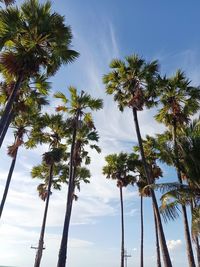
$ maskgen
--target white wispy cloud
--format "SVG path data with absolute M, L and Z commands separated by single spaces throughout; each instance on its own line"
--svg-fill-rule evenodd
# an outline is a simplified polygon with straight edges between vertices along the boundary
M 167 245 L 170 251 L 172 251 L 180 249 L 182 246 L 182 242 L 179 238 L 178 240 L 167 240 Z

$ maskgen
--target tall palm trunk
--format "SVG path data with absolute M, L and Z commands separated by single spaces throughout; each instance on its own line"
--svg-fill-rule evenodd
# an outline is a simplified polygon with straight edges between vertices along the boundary
M 12 176 L 14 170 L 17 157 L 18 149 L 17 147 L 15 154 L 15 155 L 12 160 L 11 164 L 7 178 L 7 179 L 3 195 L 2 200 L 0 206 L 0 219 L 3 211 L 4 206 L 7 196 L 11 180 Z
M 155 213 L 158 225 L 159 235 L 162 250 L 164 266 L 167 267 L 172 267 L 171 259 L 170 258 L 169 253 L 166 242 L 164 233 L 161 219 L 158 206 L 157 203 L 155 194 L 153 190 L 151 188 L 151 195 L 153 204 L 153 208 L 155 211 Z M 134 108 L 132 109 L 133 113 L 133 116 L 135 124 L 135 127 L 139 145 L 141 156 L 144 167 L 145 172 L 147 179 L 148 184 L 151 184 L 151 175 L 148 168 L 144 152 L 142 140 L 140 130 L 137 116 L 137 112 L 136 108 Z
M 161 263 L 160 252 L 159 235 L 158 234 L 158 227 L 156 218 L 155 211 L 154 212 L 154 218 L 155 228 L 156 242 L 156 247 L 157 261 L 157 267 L 161 267 Z
M 75 120 L 74 130 L 73 131 L 71 148 L 70 155 L 69 177 L 68 189 L 67 200 L 66 210 L 65 215 L 63 231 L 60 248 L 59 252 L 58 259 L 57 267 L 65 267 L 66 265 L 67 251 L 68 235 L 69 231 L 69 227 L 71 216 L 72 209 L 73 197 L 75 185 L 74 178 L 75 180 L 75 169 L 73 165 L 73 156 L 75 147 L 77 131 L 77 127 L 79 118 L 79 113 L 77 113 Z
M 124 267 L 124 256 L 125 252 L 124 247 L 124 216 L 123 201 L 123 196 L 122 187 L 121 185 L 119 186 L 120 192 L 120 197 L 121 213 L 121 265 L 119 266 Z
M 198 237 L 195 237 L 195 244 L 197 256 L 197 259 L 198 267 L 200 267 L 200 246 Z
M 23 78 L 23 75 L 21 74 L 20 73 L 13 89 L 12 93 L 10 95 L 8 100 L 4 111 L 1 118 L 0 123 L 0 136 L 2 136 L 3 131 L 6 124 L 9 119 L 9 117 L 12 111 L 12 107 L 14 103 L 18 92 L 21 86 Z M 4 135 L 5 137 L 5 132 Z
M 190 234 L 189 225 L 188 221 L 186 208 L 185 205 L 182 205 L 182 210 L 184 226 L 184 230 L 186 242 L 187 255 L 188 259 L 189 267 L 195 267 L 195 263 L 193 251 L 192 246 L 191 238 Z M 176 127 L 176 123 L 174 120 L 173 127 L 173 133 L 172 131 L 173 137 L 174 152 L 175 158 L 175 165 L 177 173 L 177 176 L 180 184 L 183 184 L 181 176 L 181 171 L 179 159 L 178 150 L 177 140 Z
M 12 109 L 5 124 L 4 125 L 2 132 L 2 134 L 0 136 L 0 149 L 1 147 L 3 142 L 6 134 L 8 130 L 10 124 L 14 116 L 12 115 L 14 115 L 12 111 Z
M 39 267 L 42 257 L 44 241 L 44 236 L 46 224 L 47 215 L 49 203 L 50 198 L 51 190 L 53 175 L 53 164 L 51 164 L 50 167 L 49 174 L 49 178 L 47 191 L 47 195 L 45 207 L 43 219 L 42 226 L 40 234 L 40 236 L 37 251 L 35 261 L 34 267 Z
M 198 236 L 195 236 L 193 239 L 193 240 L 195 244 L 196 252 L 197 262 L 197 266 L 200 267 L 200 247 L 199 240 Z M 197 205 L 195 199 L 194 201 L 191 201 L 191 215 L 193 212 L 195 206 L 196 209 Z
M 73 199 L 74 191 L 75 187 L 73 182 L 73 184 L 71 188 L 70 189 L 68 184 L 68 194 L 66 211 L 65 215 L 63 232 L 62 237 L 61 243 L 60 247 L 58 260 L 57 267 L 65 267 L 66 265 L 67 253 L 68 245 L 69 227 L 71 218 L 72 210 Z
M 143 247 L 144 239 L 144 229 L 143 214 L 143 197 L 141 193 L 140 200 L 140 209 L 141 225 L 141 243 L 140 258 L 140 267 L 143 267 L 144 265 L 144 260 L 143 249 L 144 245 Z

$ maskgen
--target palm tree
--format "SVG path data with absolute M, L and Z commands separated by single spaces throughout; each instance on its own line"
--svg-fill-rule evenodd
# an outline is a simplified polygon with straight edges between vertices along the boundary
M 55 12 L 51 12 L 51 5 L 49 1 L 41 5 L 38 0 L 27 0 L 19 9 L 16 7 L 9 7 L 5 10 L 0 10 L 0 23 L 1 27 L 0 34 L 0 48 L 1 52 L 0 67 L 4 76 L 12 78 L 15 84 L 8 100 L 0 121 L 0 135 L 2 134 L 3 128 L 12 112 L 12 108 L 13 104 L 16 100 L 17 93 L 25 79 L 34 77 L 43 71 L 49 76 L 54 74 L 59 69 L 60 65 L 68 63 L 74 60 L 78 55 L 78 53 L 70 49 L 72 35 L 70 27 L 65 25 L 64 21 L 64 17 Z
M 182 135 L 178 139 L 178 146 L 180 150 L 181 158 L 180 163 L 181 165 L 182 179 L 186 180 L 191 190 L 196 189 L 200 191 L 200 170 L 199 166 L 200 162 L 200 156 L 199 152 L 200 146 L 200 120 L 199 118 L 192 121 L 184 130 Z M 199 202 L 194 198 L 191 202 L 191 211 L 193 220 L 192 221 L 192 237 L 196 247 L 197 258 L 198 266 L 200 266 L 200 247 L 198 237 L 198 233 L 200 233 L 200 213 Z
M 3 128 L 2 133 L 0 137 L 0 147 L 1 147 L 9 126 L 11 122 L 12 122 L 19 112 L 23 112 L 23 114 L 27 113 L 29 111 L 28 106 L 36 105 L 40 105 L 40 109 L 43 105 L 48 105 L 48 100 L 47 102 L 46 98 L 47 95 L 50 88 L 49 82 L 48 84 L 47 79 L 44 75 L 40 75 L 36 77 L 34 77 L 34 78 L 30 83 L 28 79 L 23 83 L 23 84 L 16 98 L 16 102 L 13 106 L 12 112 L 10 113 L 7 121 Z M 1 114 L 12 91 L 14 86 L 14 82 L 11 80 L 12 81 L 7 80 L 0 83 L 0 106 L 2 106 L 1 110 Z
M 120 193 L 121 216 L 121 262 L 120 267 L 124 267 L 124 257 L 125 253 L 124 242 L 124 216 L 123 197 L 123 193 L 122 188 L 126 186 L 131 183 L 133 185 L 136 181 L 136 177 L 134 173 L 135 171 L 135 166 L 138 161 L 138 159 L 137 155 L 133 154 L 128 155 L 127 153 L 121 153 L 119 154 L 112 154 L 105 157 L 106 164 L 108 164 L 103 167 L 103 174 L 106 175 L 106 178 L 110 178 L 116 180 L 117 180 L 117 185 L 119 189 Z
M 67 203 L 65 215 L 63 231 L 58 260 L 57 267 L 66 267 L 67 248 L 69 228 L 70 221 L 72 209 L 73 198 L 75 186 L 75 179 L 76 175 L 77 167 L 81 165 L 82 158 L 86 157 L 86 163 L 88 163 L 88 152 L 83 150 L 85 143 L 89 143 L 89 140 L 94 141 L 98 141 L 98 136 L 93 123 L 91 114 L 85 111 L 89 110 L 93 110 L 91 111 L 102 109 L 102 100 L 93 98 L 88 94 L 83 91 L 82 90 L 79 96 L 76 89 L 72 87 L 69 88 L 70 94 L 70 100 L 68 100 L 64 94 L 60 92 L 56 93 L 54 97 L 61 99 L 64 105 L 58 107 L 56 111 L 67 111 L 70 116 L 68 123 L 70 132 L 69 133 L 69 142 L 71 145 L 70 151 L 69 170 L 69 178 L 67 199 Z M 94 144 L 90 146 L 98 151 L 96 152 L 100 152 L 99 148 Z M 79 140 L 79 133 L 81 138 Z
M 109 74 L 105 75 L 103 80 L 106 85 L 106 93 L 114 95 L 114 100 L 118 102 L 118 106 L 121 112 L 126 106 L 132 109 L 138 141 L 142 160 L 148 184 L 151 184 L 151 174 L 147 164 L 144 152 L 142 140 L 138 121 L 137 112 L 142 110 L 144 106 L 149 107 L 156 103 L 157 91 L 157 87 L 158 65 L 157 61 L 153 61 L 147 64 L 144 59 L 140 58 L 136 55 L 126 57 L 126 62 L 117 59 L 113 60 L 110 65 L 111 71 Z M 162 251 L 164 264 L 167 267 L 171 267 L 172 265 L 167 246 L 157 203 L 155 194 L 153 190 L 151 189 L 152 200 L 157 220 Z
M 35 128 L 32 129 L 28 142 L 26 144 L 27 147 L 35 147 L 38 143 L 42 144 L 47 143 L 49 144 L 49 151 L 43 154 L 42 164 L 33 168 L 32 173 L 32 177 L 35 178 L 35 177 L 45 179 L 45 184 L 40 184 L 38 187 L 39 194 L 42 199 L 46 201 L 42 224 L 38 246 L 35 261 L 34 267 L 39 267 L 42 258 L 44 239 L 45 230 L 50 197 L 52 184 L 56 189 L 60 189 L 59 182 L 60 178 L 55 180 L 54 175 L 63 177 L 63 171 L 66 176 L 66 168 L 64 169 L 60 163 L 60 162 L 65 156 L 66 145 L 62 144 L 61 140 L 65 137 L 65 133 L 66 127 L 62 117 L 60 114 L 52 115 L 45 114 L 40 117 Z
M 200 142 L 199 119 L 193 121 L 182 129 L 177 137 L 177 142 L 179 150 L 179 154 L 181 171 L 181 177 L 187 184 L 174 183 L 170 183 L 159 185 L 157 186 L 165 191 L 164 192 L 168 191 L 166 197 L 164 195 L 163 198 L 162 212 L 164 215 L 164 219 L 169 218 L 176 219 L 179 211 L 178 204 L 186 204 L 191 206 L 192 220 L 192 237 L 194 242 L 195 242 L 197 254 L 197 262 L 199 262 L 200 256 L 198 233 L 200 233 L 199 223 L 200 219 L 198 207 L 199 203 L 198 199 L 200 186 L 199 187 L 200 181 L 199 179 L 200 175 L 200 171 L 199 167 L 200 161 L 199 151 L 200 147 Z M 158 135 L 157 139 L 157 143 L 156 147 L 160 155 L 159 159 L 168 164 L 169 165 L 174 165 L 174 155 L 170 140 L 172 139 L 170 132 L 164 132 L 166 134 Z
M 52 148 L 51 151 L 47 152 L 43 155 L 43 160 L 48 167 L 49 167 L 48 184 L 46 192 L 42 196 L 44 201 L 45 200 L 46 202 L 45 207 L 42 224 L 39 241 L 36 255 L 34 267 L 39 267 L 41 261 L 43 249 L 44 240 L 44 236 L 46 224 L 47 215 L 51 190 L 53 179 L 53 174 L 54 164 L 55 164 L 60 161 L 63 155 L 63 148 Z
M 154 186 L 160 190 L 164 193 L 161 198 L 162 204 L 160 208 L 161 214 L 163 215 L 165 222 L 169 219 L 175 220 L 179 215 L 180 211 L 178 206 L 181 205 L 185 205 L 183 206 L 190 205 L 191 207 L 191 203 L 196 201 L 197 198 L 197 203 L 199 203 L 200 194 L 200 192 L 199 188 L 195 188 L 191 189 L 188 185 L 177 183 L 167 183 L 165 184 L 156 184 L 158 185 Z M 199 260 L 200 252 L 199 241 L 198 237 L 200 233 L 200 215 L 199 217 L 200 212 L 200 208 L 199 204 L 196 207 L 191 209 L 192 213 L 192 234 L 194 242 L 195 242 L 197 254 L 197 261 L 199 267 Z
M 12 157 L 12 161 L 11 164 L 7 178 L 6 183 L 4 190 L 4 191 L 0 206 L 0 219 L 2 214 L 4 206 L 7 196 L 11 180 L 12 176 L 14 170 L 17 157 L 18 150 L 19 148 L 23 143 L 23 136 L 25 132 L 25 130 L 23 127 L 19 127 L 15 133 L 15 140 L 13 144 L 14 145 L 9 146 L 8 149 L 8 155 Z
M 156 180 L 162 177 L 162 171 L 158 165 L 157 166 L 157 161 L 158 157 L 157 152 L 155 145 L 155 139 L 147 135 L 145 140 L 143 140 L 143 143 L 145 155 L 148 160 L 148 166 L 151 170 L 151 182 L 153 185 L 156 181 Z M 142 162 L 139 163 L 137 167 L 137 171 L 139 175 L 138 181 L 137 184 L 138 187 L 141 200 L 141 253 L 141 266 L 143 266 L 143 238 L 144 234 L 143 229 L 143 197 L 151 197 L 151 191 L 148 186 L 147 178 L 146 178 L 143 165 L 141 164 Z M 157 264 L 158 267 L 161 267 L 160 248 L 158 232 L 158 226 L 155 213 L 155 211 L 153 208 L 154 220 L 155 228 L 156 242 Z M 135 146 L 133 151 L 139 151 L 139 147 Z
M 1 3 L 3 3 L 7 6 L 11 5 L 15 3 L 15 0 L 0 0 Z
M 182 71 L 178 70 L 174 76 L 168 79 L 164 78 L 161 82 L 162 82 L 162 86 L 160 100 L 162 106 L 159 110 L 157 115 L 155 116 L 158 122 L 164 123 L 168 128 L 172 135 L 173 147 L 174 162 L 173 162 L 176 169 L 179 183 L 182 184 L 181 170 L 180 161 L 179 148 L 177 143 L 177 139 L 178 131 L 186 125 L 190 121 L 190 116 L 196 113 L 199 108 L 200 101 L 200 95 L 199 88 L 192 87 L 189 80 L 185 76 L 185 75 Z M 186 208 L 182 204 L 182 209 L 184 224 L 184 229 L 186 242 L 188 261 L 190 267 L 195 267 L 195 262 L 193 253 L 191 240 Z
M 18 112 L 18 116 L 15 117 L 12 123 L 12 125 L 14 129 L 14 141 L 13 145 L 9 146 L 8 149 L 8 155 L 12 157 L 12 160 L 9 172 L 7 178 L 5 187 L 2 199 L 0 206 L 0 217 L 1 217 L 8 192 L 12 176 L 14 170 L 18 152 L 20 145 L 21 147 L 24 143 L 24 137 L 25 133 L 27 134 L 29 130 L 31 130 L 34 125 L 37 121 L 39 117 L 39 113 L 43 104 L 47 103 L 45 97 L 39 96 L 32 98 L 32 95 L 28 95 L 30 96 L 26 99 L 28 100 L 25 105 L 25 103 L 23 103 L 23 109 L 20 101 L 15 107 Z M 20 105 L 20 109 L 17 110 L 18 105 Z

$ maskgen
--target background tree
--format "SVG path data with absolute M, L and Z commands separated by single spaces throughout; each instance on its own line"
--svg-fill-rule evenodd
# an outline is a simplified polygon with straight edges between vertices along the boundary
M 77 167 L 81 166 L 82 160 L 85 156 L 85 163 L 89 163 L 88 160 L 88 152 L 84 150 L 84 146 L 89 144 L 90 141 L 94 142 L 98 142 L 98 137 L 92 118 L 91 113 L 88 113 L 88 110 L 98 110 L 102 108 L 102 100 L 93 98 L 88 94 L 83 91 L 79 95 L 76 89 L 72 87 L 69 88 L 70 94 L 70 99 L 68 99 L 63 93 L 59 92 L 55 94 L 55 97 L 61 99 L 64 105 L 57 107 L 57 111 L 63 111 L 67 112 L 70 116 L 68 120 L 69 132 L 70 151 L 69 170 L 69 179 L 67 199 L 67 203 L 65 215 L 63 231 L 59 254 L 57 266 L 60 267 L 66 267 L 67 248 L 69 228 L 70 221 L 71 217 L 72 207 L 75 185 L 75 179 L 76 175 Z M 96 149 L 99 153 L 100 151 L 97 145 L 93 144 L 89 147 Z
M 48 103 L 46 97 L 48 94 L 49 89 L 50 91 L 50 85 L 48 81 L 47 83 L 47 79 L 44 75 L 40 75 L 29 81 L 28 79 L 24 82 L 19 91 L 16 97 L 16 102 L 13 106 L 12 112 L 10 113 L 7 121 L 2 130 L 2 133 L 0 137 L 0 148 L 2 144 L 7 131 L 10 124 L 18 114 L 18 113 L 23 112 L 23 114 L 25 114 L 30 110 L 26 108 L 28 104 L 29 106 L 36 105 L 40 105 L 40 109 L 41 109 L 43 105 L 47 105 Z M 1 113 L 2 113 L 7 101 L 9 98 L 14 86 L 14 83 L 12 79 L 11 80 L 7 79 L 9 80 L 5 80 L 0 83 L 0 101 Z
M 162 172 L 161 168 L 157 165 L 158 156 L 157 154 L 157 150 L 155 146 L 155 139 L 147 135 L 145 140 L 143 140 L 144 152 L 147 159 L 148 167 L 150 168 L 151 172 L 151 184 L 154 184 L 161 176 L 162 178 Z M 137 166 L 137 170 L 139 178 L 138 179 L 137 184 L 141 200 L 141 266 L 143 266 L 143 246 L 144 232 L 143 227 L 144 229 L 143 222 L 143 197 L 151 197 L 151 191 L 148 185 L 147 179 L 145 175 L 144 167 L 140 161 Z M 156 243 L 157 265 L 159 267 L 161 267 L 160 248 L 158 232 L 158 226 L 156 218 L 155 210 L 153 208 L 154 221 L 155 227 Z M 139 151 L 139 147 L 135 146 L 134 150 L 138 152 Z
M 40 114 L 41 106 L 47 102 L 45 98 L 45 97 L 37 95 L 31 96 L 33 95 L 29 95 L 26 102 L 21 101 L 16 105 L 15 106 L 16 114 L 12 124 L 14 136 L 14 141 L 13 145 L 9 146 L 8 149 L 8 155 L 12 157 L 12 161 L 11 164 L 7 178 L 5 187 L 0 207 L 0 217 L 1 217 L 8 192 L 11 180 L 15 166 L 18 152 L 20 145 L 21 147 L 24 143 L 24 138 L 25 134 L 27 135 L 29 131 L 33 128 L 39 118 Z
M 57 114 L 53 115 L 44 114 L 38 122 L 38 128 L 32 130 L 29 141 L 26 146 L 33 147 L 38 143 L 42 144 L 46 143 L 49 144 L 49 151 L 43 154 L 42 164 L 33 168 L 32 173 L 32 177 L 45 178 L 45 183 L 38 186 L 38 190 L 41 198 L 46 202 L 44 212 L 42 224 L 34 266 L 39 267 L 41 262 L 43 250 L 45 230 L 50 197 L 52 184 L 53 184 L 54 188 L 60 189 L 60 185 L 58 182 L 61 178 L 54 180 L 54 174 L 63 176 L 63 172 L 67 170 L 63 169 L 60 163 L 66 156 L 66 145 L 61 142 L 65 135 L 66 126 L 61 115 Z
M 123 193 L 122 188 L 127 186 L 129 184 L 134 184 L 136 181 L 136 177 L 134 173 L 136 168 L 136 164 L 138 163 L 138 156 L 135 154 L 119 153 L 121 154 L 112 154 L 105 157 L 106 164 L 103 168 L 103 174 L 106 175 L 106 178 L 111 179 L 117 180 L 117 185 L 119 189 L 120 193 L 121 216 L 121 262 L 120 267 L 124 267 L 124 257 L 125 253 L 124 242 L 124 216 L 123 197 Z

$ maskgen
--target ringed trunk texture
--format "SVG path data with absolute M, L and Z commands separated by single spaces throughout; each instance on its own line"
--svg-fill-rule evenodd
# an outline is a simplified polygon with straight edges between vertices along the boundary
M 50 198 L 51 190 L 53 175 L 53 164 L 51 164 L 49 172 L 49 179 L 48 184 L 47 195 L 45 207 L 43 219 L 42 226 L 40 234 L 40 236 L 37 251 L 35 261 L 34 267 L 39 267 L 41 262 L 43 250 L 44 249 L 43 244 L 44 246 L 44 236 L 46 225 L 47 216 L 49 203 Z
M 151 189 L 151 194 L 153 205 L 153 209 L 154 209 L 158 225 L 159 236 L 161 245 L 163 258 L 164 266 L 167 267 L 172 267 L 171 259 L 170 258 L 169 253 L 166 242 L 164 233 L 161 219 L 158 206 L 157 204 L 156 197 L 154 192 L 155 191 Z M 131 110 L 133 111 L 133 115 L 135 126 L 137 136 L 140 150 L 141 156 L 145 171 L 145 174 L 147 178 L 148 184 L 151 184 L 151 175 L 148 168 L 144 152 L 142 140 L 139 125 L 137 115 L 137 110 L 138 109 L 134 108 Z
M 8 122 L 10 114 L 12 113 L 12 107 L 15 101 L 17 94 L 21 86 L 23 79 L 23 75 L 21 74 L 19 74 L 19 76 L 16 82 L 12 92 L 8 100 L 4 111 L 1 118 L 0 123 L 0 136 L 2 136 L 4 129 L 4 128 Z M 7 133 L 4 133 L 4 137 L 5 135 Z M 9 124 L 7 127 L 8 128 Z
M 186 242 L 187 255 L 188 259 L 189 267 L 193 267 L 197 266 L 195 264 L 194 256 L 193 252 L 191 239 L 189 225 L 187 215 L 187 211 L 185 205 L 182 205 L 182 210 L 184 226 L 184 230 Z M 180 184 L 183 184 L 181 176 L 181 171 L 179 159 L 178 150 L 177 140 L 176 129 L 176 122 L 174 122 L 173 127 L 173 140 L 174 146 L 175 162 L 178 180 Z
M 144 240 L 144 229 L 143 214 L 143 197 L 141 194 L 140 199 L 140 206 L 141 210 L 140 211 L 141 215 L 140 213 L 141 217 L 141 241 L 140 256 L 140 267 L 143 267 L 144 265 L 144 259 L 143 250 L 144 244 L 143 246 Z
M 11 180 L 12 176 L 14 170 L 17 157 L 18 149 L 17 147 L 16 153 L 13 159 L 12 160 L 11 164 L 7 178 L 7 179 L 3 195 L 2 200 L 0 206 L 0 219 L 3 211 L 4 206 L 7 196 Z
M 63 231 L 60 248 L 58 258 L 57 267 L 64 267 L 66 266 L 67 252 L 68 236 L 69 232 L 69 227 L 71 216 L 72 209 L 73 197 L 75 186 L 74 180 L 75 176 L 75 168 L 73 165 L 73 156 L 75 147 L 77 131 L 77 127 L 79 118 L 79 114 L 78 112 L 75 118 L 75 124 L 72 137 L 72 141 L 70 155 L 70 159 L 69 176 L 68 191 L 67 198 L 67 202 L 65 215 Z
M 160 252 L 159 235 L 158 234 L 158 227 L 156 218 L 155 211 L 154 212 L 154 216 L 155 228 L 156 242 L 156 247 L 157 261 L 157 267 L 161 267 L 161 263 Z
M 123 197 L 122 186 L 118 187 L 120 188 L 120 197 L 121 213 L 121 265 L 119 266 L 124 267 L 124 251 L 125 253 L 124 246 L 124 216 L 123 201 Z

